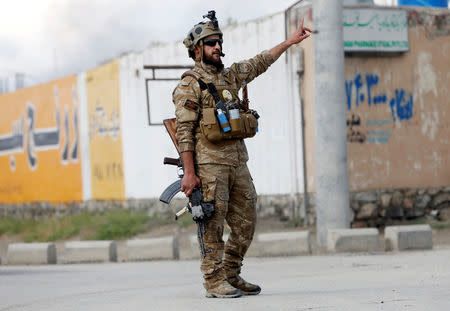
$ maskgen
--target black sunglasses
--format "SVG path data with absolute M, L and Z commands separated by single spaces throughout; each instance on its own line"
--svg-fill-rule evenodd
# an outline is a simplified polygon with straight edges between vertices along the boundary
M 218 43 L 219 43 L 219 46 L 222 47 L 223 40 L 221 39 L 207 39 L 209 40 L 205 40 L 204 39 L 203 44 L 208 46 L 213 47 Z

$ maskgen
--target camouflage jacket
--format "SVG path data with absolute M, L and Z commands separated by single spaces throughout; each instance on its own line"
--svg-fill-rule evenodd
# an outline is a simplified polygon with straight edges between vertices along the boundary
M 196 164 L 220 164 L 236 166 L 248 160 L 247 150 L 243 139 L 237 139 L 225 140 L 215 143 L 210 142 L 203 136 L 199 130 L 199 122 L 202 117 L 202 108 L 215 107 L 215 102 L 208 90 L 202 90 L 197 80 L 191 76 L 185 76 L 173 91 L 173 102 L 175 105 L 175 109 L 177 133 L 176 136 L 179 143 L 180 152 L 190 151 L 194 151 L 194 160 Z M 214 66 L 206 64 L 202 62 L 196 62 L 194 70 L 200 75 L 205 83 L 211 82 L 215 85 L 222 100 L 224 91 L 231 93 L 234 102 L 240 102 L 238 92 L 243 83 L 248 83 L 267 70 L 267 69 L 274 61 L 272 57 L 268 51 L 264 51 L 253 58 L 232 64 L 229 68 L 222 69 L 218 69 Z

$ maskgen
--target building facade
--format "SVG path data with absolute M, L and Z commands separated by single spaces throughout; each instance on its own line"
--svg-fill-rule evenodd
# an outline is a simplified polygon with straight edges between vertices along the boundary
M 0 179 L 0 211 L 3 215 L 12 213 L 38 215 L 56 212 L 63 213 L 75 209 L 117 206 L 147 208 L 151 213 L 168 210 L 157 200 L 163 189 L 177 178 L 177 168 L 162 165 L 164 156 L 177 157 L 176 151 L 161 122 L 174 115 L 171 93 L 182 73 L 193 64 L 181 42 L 150 45 L 145 51 L 130 53 L 110 63 L 79 74 L 0 96 L 0 164 L 3 173 Z M 365 5 L 346 6 L 344 11 L 345 79 L 342 83 L 347 95 L 345 104 L 347 109 L 347 133 L 349 177 L 354 226 L 383 225 L 387 220 L 420 217 L 433 210 L 445 208 L 450 201 L 449 90 L 450 10 L 408 7 L 384 8 Z M 314 60 L 313 37 L 290 50 L 248 86 L 251 107 L 261 114 L 258 135 L 247 141 L 250 158 L 249 165 L 259 197 L 258 207 L 260 216 L 273 215 L 285 218 L 299 217 L 314 223 L 315 166 L 321 164 L 314 161 L 314 127 L 319 125 L 314 124 Z M 305 18 L 305 24 L 314 28 L 311 1 L 300 1 L 285 11 L 255 20 L 227 26 L 224 30 L 224 65 L 250 57 L 281 42 L 295 30 L 301 18 Z

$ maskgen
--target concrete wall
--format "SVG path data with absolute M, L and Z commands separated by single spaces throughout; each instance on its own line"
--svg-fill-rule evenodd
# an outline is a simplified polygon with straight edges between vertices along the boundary
M 314 94 L 314 35 L 311 35 L 309 39 L 296 46 L 289 49 L 288 52 L 290 65 L 301 59 L 303 65 L 303 69 L 297 85 L 298 93 L 301 98 L 301 103 L 300 107 L 303 117 L 302 127 L 299 132 L 303 131 L 303 136 L 304 142 L 302 150 L 302 155 L 305 160 L 303 164 L 306 172 L 305 184 L 303 192 L 313 192 L 315 181 L 315 169 L 314 132 L 314 108 L 313 104 Z M 303 1 L 286 12 L 286 26 L 288 35 L 296 31 L 302 18 L 304 19 L 304 26 L 308 27 L 314 30 L 314 26 L 312 18 L 312 6 L 310 1 Z
M 450 30 L 448 22 L 450 15 L 447 9 L 397 8 L 407 10 L 410 51 L 403 53 L 347 53 L 345 58 L 346 80 L 341 87 L 346 87 L 347 95 L 347 106 L 349 179 L 351 191 L 359 191 L 381 189 L 418 188 L 436 188 L 450 185 L 449 141 L 450 133 L 448 118 L 449 114 L 448 97 L 450 63 L 448 63 Z M 312 39 L 305 47 L 305 72 L 301 87 L 305 113 L 306 159 L 308 192 L 315 192 L 314 129 L 313 101 L 314 87 L 312 83 L 313 63 Z M 304 17 L 305 23 L 314 27 L 311 14 L 311 7 L 305 2 L 289 10 L 288 14 L 290 25 L 287 32 L 292 33 L 296 21 Z M 358 84 L 358 94 L 354 85 Z
M 300 128 L 296 125 L 300 115 L 296 109 L 299 103 L 295 96 L 293 89 L 295 85 L 292 81 L 292 71 L 283 54 L 266 72 L 249 84 L 248 89 L 251 107 L 257 110 L 261 117 L 259 121 L 259 132 L 254 138 L 246 140 L 250 158 L 248 165 L 252 174 L 258 194 L 262 195 L 281 194 L 292 194 L 300 192 L 303 187 L 303 179 L 298 177 L 303 175 L 301 158 L 297 157 L 298 153 L 297 149 L 301 144 L 301 137 L 297 134 Z M 285 40 L 285 22 L 284 13 L 280 13 L 271 16 L 229 27 L 225 29 L 224 36 L 225 64 L 230 66 L 232 62 L 252 57 L 263 50 L 267 50 L 271 48 Z
M 92 199 L 92 180 L 91 171 L 90 154 L 90 150 L 89 139 L 85 139 L 89 136 L 89 121 L 87 117 L 88 113 L 88 109 L 86 89 L 86 73 L 82 72 L 77 76 L 78 94 L 79 101 L 80 107 L 80 127 L 79 132 L 80 138 L 80 149 L 82 161 L 82 197 L 84 201 Z
M 149 72 L 143 69 L 144 60 L 146 52 L 130 54 L 120 60 L 121 102 L 123 135 L 124 139 L 123 146 L 125 187 L 127 198 L 154 198 L 159 197 L 165 187 L 176 179 L 176 168 L 163 166 L 163 156 L 177 157 L 175 148 L 162 125 L 149 125 L 145 79 L 151 76 Z M 167 109 L 167 118 L 173 114 L 170 90 L 166 90 L 167 96 L 163 101 L 150 103 L 153 106 L 158 105 Z
M 67 201 L 82 201 L 82 181 L 79 127 L 79 103 L 77 93 L 77 76 L 69 76 L 64 78 L 14 92 L 0 95 L 0 202 L 14 202 L 18 203 L 43 200 L 52 202 Z
M 121 109 L 119 65 L 119 61 L 117 60 L 86 72 L 86 85 L 87 113 L 86 117 L 89 125 L 88 136 L 83 138 L 89 140 L 89 148 L 91 175 L 92 199 L 101 200 L 108 200 L 110 199 L 121 200 L 125 199 L 125 194 L 124 171 L 122 135 L 123 129 L 121 114 Z
M 347 113 L 348 127 L 349 179 L 351 191 L 382 188 L 429 188 L 450 185 L 450 130 L 449 123 L 450 109 L 449 102 L 450 68 L 449 55 L 450 25 L 440 25 L 450 17 L 448 10 L 419 11 L 409 10 L 408 14 L 409 24 L 408 28 L 410 51 L 399 55 L 377 55 L 370 57 L 362 55 L 350 55 L 346 57 Z M 359 97 L 364 98 L 356 108 L 356 89 L 350 90 L 350 82 L 354 85 L 356 80 L 362 81 Z M 353 140 L 355 132 L 361 133 L 361 139 Z M 351 126 L 354 119 L 359 120 L 360 126 Z

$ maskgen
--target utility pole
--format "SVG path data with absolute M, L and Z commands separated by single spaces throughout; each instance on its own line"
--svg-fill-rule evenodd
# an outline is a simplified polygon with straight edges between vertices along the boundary
M 314 37 L 314 80 L 315 84 L 314 97 L 315 129 L 316 179 L 317 239 L 319 246 L 326 246 L 328 229 L 337 228 L 350 228 L 350 211 L 347 154 L 345 89 L 343 35 L 342 16 L 343 0 L 313 0 L 313 17 L 315 30 L 319 32 Z

